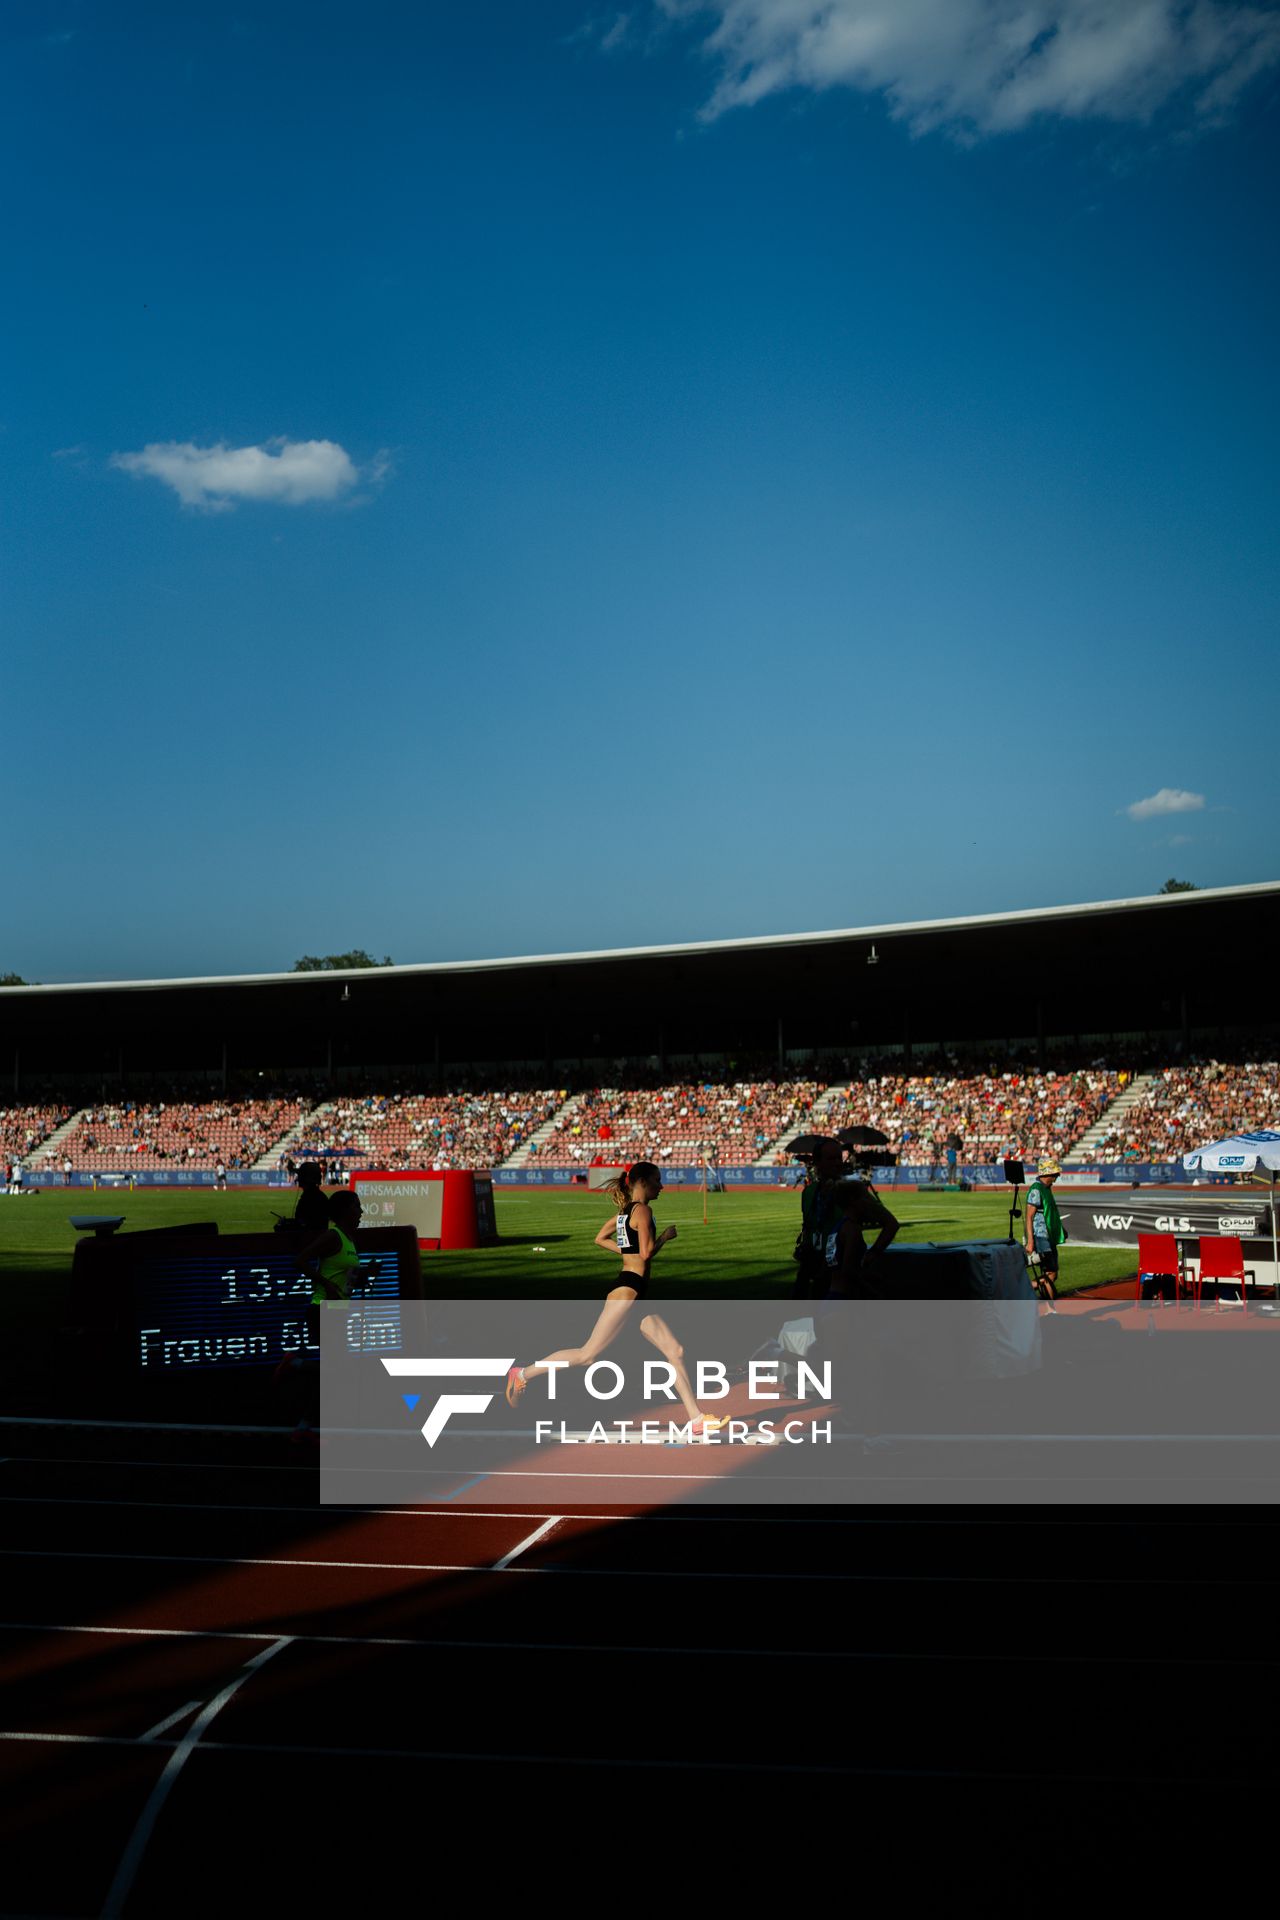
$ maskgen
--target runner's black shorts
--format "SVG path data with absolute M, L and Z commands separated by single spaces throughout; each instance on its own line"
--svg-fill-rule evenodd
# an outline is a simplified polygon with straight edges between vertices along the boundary
M 1050 1247 L 1036 1243 L 1034 1247 L 1034 1257 L 1040 1266 L 1042 1272 L 1047 1275 L 1056 1275 L 1059 1268 L 1058 1251 L 1056 1247 Z

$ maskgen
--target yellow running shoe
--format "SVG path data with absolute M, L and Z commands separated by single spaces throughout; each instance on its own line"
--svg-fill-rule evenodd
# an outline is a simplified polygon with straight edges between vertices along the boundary
M 507 1372 L 505 1394 L 508 1405 L 514 1409 L 518 1406 L 527 1386 L 522 1369 L 518 1366 L 512 1366 Z

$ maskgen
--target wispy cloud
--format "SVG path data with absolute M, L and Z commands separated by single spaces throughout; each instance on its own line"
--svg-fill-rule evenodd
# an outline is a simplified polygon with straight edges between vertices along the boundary
M 1141 821 L 1153 818 L 1203 810 L 1205 806 L 1205 796 L 1184 790 L 1162 788 L 1152 795 L 1134 802 L 1120 810 L 1132 820 Z
M 138 477 L 152 477 L 171 487 L 185 506 L 216 512 L 231 510 L 239 501 L 268 502 L 292 506 L 334 501 L 350 495 L 363 478 L 377 484 L 390 470 L 386 454 L 379 454 L 363 472 L 340 444 L 326 440 L 294 441 L 281 437 L 256 445 L 230 447 L 222 443 L 205 448 L 189 442 L 152 443 L 137 452 L 115 453 L 110 465 Z
M 1225 117 L 1251 79 L 1280 61 L 1280 12 L 1229 0 L 654 0 L 667 19 L 692 25 L 711 21 L 702 46 L 718 68 L 718 80 L 702 112 L 707 120 L 786 89 L 843 87 L 885 96 L 892 113 L 919 134 L 943 126 L 970 135 L 1012 131 L 1041 116 L 1146 121 L 1163 106 L 1181 98 L 1201 123 Z

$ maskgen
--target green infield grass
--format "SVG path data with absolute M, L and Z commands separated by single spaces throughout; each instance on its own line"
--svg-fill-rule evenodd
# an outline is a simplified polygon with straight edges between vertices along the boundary
M 20 1199 L 0 1195 L 0 1278 L 11 1320 L 55 1324 L 62 1313 L 76 1235 L 70 1214 L 123 1214 L 124 1231 L 216 1220 L 221 1233 L 269 1232 L 278 1213 L 290 1211 L 293 1194 L 277 1190 L 177 1191 L 156 1188 L 112 1193 L 53 1189 Z M 608 1203 L 582 1190 L 498 1190 L 494 1196 L 500 1243 L 477 1251 L 424 1253 L 424 1278 L 428 1292 L 439 1297 L 601 1297 L 612 1283 L 618 1256 L 593 1246 L 594 1234 L 608 1214 Z M 674 1224 L 679 1236 L 654 1262 L 654 1294 L 758 1298 L 788 1295 L 795 1270 L 791 1255 L 799 1223 L 799 1195 L 793 1191 L 749 1190 L 708 1196 L 706 1226 L 701 1192 L 675 1189 L 663 1195 L 656 1210 L 659 1227 Z M 885 1195 L 902 1224 L 899 1239 L 914 1242 L 1005 1239 L 1008 1229 L 1008 1198 L 999 1193 Z M 1134 1274 L 1134 1250 L 1067 1247 L 1062 1254 L 1061 1289 L 1068 1292 Z

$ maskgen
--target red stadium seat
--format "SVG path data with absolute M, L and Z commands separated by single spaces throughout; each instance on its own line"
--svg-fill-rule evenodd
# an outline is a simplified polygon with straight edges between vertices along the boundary
M 1173 1278 L 1176 1302 L 1187 1282 L 1176 1236 L 1166 1233 L 1140 1233 L 1138 1241 L 1137 1301 L 1141 1302 L 1143 1295 L 1143 1281 L 1148 1278 Z M 1195 1298 L 1198 1305 L 1198 1286 Z
M 1213 1237 L 1202 1236 L 1200 1242 L 1200 1258 L 1199 1273 L 1200 1285 L 1208 1278 L 1218 1283 L 1218 1304 L 1222 1306 L 1221 1283 L 1227 1281 L 1238 1282 L 1241 1308 L 1247 1312 L 1246 1276 L 1251 1280 L 1256 1277 L 1251 1269 L 1247 1274 L 1244 1266 L 1242 1244 L 1238 1237 L 1230 1236 Z

